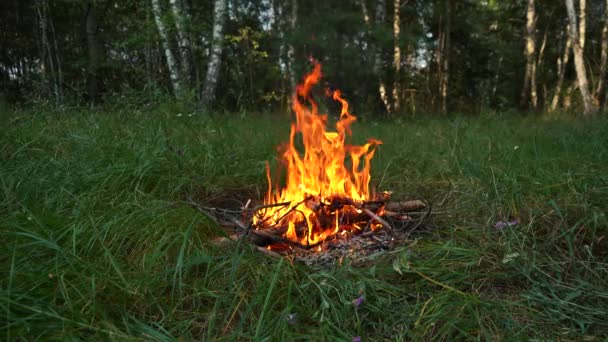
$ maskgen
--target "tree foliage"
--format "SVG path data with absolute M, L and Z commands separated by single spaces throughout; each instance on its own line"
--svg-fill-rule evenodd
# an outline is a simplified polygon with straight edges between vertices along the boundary
M 297 79 L 309 69 L 311 57 L 323 62 L 326 88 L 340 88 L 360 111 L 387 115 L 378 90 L 379 81 L 398 92 L 393 107 L 399 110 L 391 116 L 441 111 L 442 94 L 440 83 L 449 76 L 446 97 L 447 112 L 467 112 L 489 109 L 501 111 L 521 108 L 520 97 L 524 84 L 527 1 L 518 0 L 406 0 L 396 1 L 360 0 L 352 1 L 330 0 L 318 1 L 228 0 L 225 26 L 222 31 L 222 57 L 213 106 L 229 111 L 252 111 L 285 110 L 289 105 L 292 89 L 290 68 Z M 26 1 L 8 0 L 0 3 L 0 93 L 8 101 L 50 101 L 56 103 L 95 103 L 116 95 L 137 94 L 150 100 L 161 94 L 178 96 L 180 101 L 198 102 L 205 81 L 213 38 L 215 1 L 159 0 L 163 23 L 167 27 L 166 43 L 159 34 L 150 0 Z M 564 54 L 568 20 L 563 1 L 537 0 L 535 4 L 536 18 L 533 36 L 536 46 L 535 58 L 538 110 L 547 109 L 560 86 L 558 110 L 582 109 L 573 60 L 564 67 L 564 82 L 559 86 L 559 61 Z M 584 58 L 595 105 L 603 105 L 605 88 L 598 83 L 605 75 L 601 63 L 605 0 L 587 0 Z M 185 94 L 174 94 L 164 46 L 168 47 L 177 60 Z M 98 54 L 92 54 L 87 25 L 90 8 L 95 8 Z M 395 4 L 400 5 L 399 36 L 394 36 Z M 383 20 L 375 21 L 377 10 L 384 10 Z M 97 80 L 96 89 L 91 87 L 91 79 Z M 399 64 L 394 64 L 397 49 Z

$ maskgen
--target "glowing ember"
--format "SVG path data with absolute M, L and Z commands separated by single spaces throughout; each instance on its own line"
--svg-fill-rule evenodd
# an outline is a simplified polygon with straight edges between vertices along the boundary
M 318 104 L 312 99 L 311 92 L 313 86 L 318 83 L 321 77 L 321 65 L 316 63 L 312 72 L 305 76 L 303 83 L 297 86 L 292 108 L 296 115 L 296 123 L 291 125 L 290 138 L 288 143 L 281 147 L 281 161 L 286 170 L 286 184 L 282 188 L 276 184 L 272 184 L 270 170 L 267 165 L 268 191 L 264 201 L 266 205 L 285 203 L 284 205 L 270 206 L 259 210 L 253 218 L 254 227 L 259 230 L 274 229 L 284 229 L 282 235 L 285 239 L 304 245 L 316 244 L 338 234 L 345 235 L 350 231 L 357 232 L 367 223 L 360 219 L 362 213 L 360 204 L 371 199 L 369 190 L 370 174 L 370 162 L 374 154 L 375 146 L 382 143 L 372 138 L 362 146 L 350 145 L 345 143 L 346 136 L 351 134 L 350 125 L 357 119 L 349 111 L 349 105 L 338 90 L 326 93 L 341 104 L 341 112 L 334 131 L 327 131 L 326 127 L 328 119 L 327 115 L 318 113 Z M 296 148 L 296 134 L 300 134 L 304 150 L 302 155 Z M 374 231 L 381 225 L 369 223 Z

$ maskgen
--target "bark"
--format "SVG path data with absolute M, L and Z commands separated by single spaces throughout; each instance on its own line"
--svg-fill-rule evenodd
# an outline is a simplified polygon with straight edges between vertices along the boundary
M 441 94 L 441 90 L 443 77 L 443 56 L 444 50 L 443 48 L 445 43 L 444 40 L 444 26 L 443 21 L 444 19 L 443 14 L 440 14 L 438 20 L 437 46 L 434 54 L 437 70 L 437 87 L 435 91 L 431 93 L 431 105 L 435 108 L 436 99 L 435 94 Z
M 364 21 L 365 25 L 369 28 L 371 25 L 371 21 L 365 0 L 359 0 L 359 3 L 361 7 Z
M 400 6 L 401 8 L 400 0 L 394 0 L 393 32 L 394 44 L 393 61 L 393 65 L 395 73 L 394 78 L 392 93 L 393 99 L 393 110 L 398 113 L 400 110 L 400 92 L 401 94 L 400 86 L 400 82 L 401 56 L 401 52 L 399 44 L 400 36 Z
M 291 96 L 288 96 L 287 83 L 289 79 L 288 69 L 287 71 L 286 50 L 285 34 L 286 22 L 284 12 L 284 6 L 282 1 L 278 0 L 274 0 L 272 3 L 277 22 L 275 26 L 276 34 L 280 43 L 279 48 L 279 52 L 277 56 L 277 63 L 281 71 L 281 75 L 283 76 L 281 84 L 281 105 L 288 109 Z M 294 89 L 289 89 L 290 94 Z
M 87 41 L 88 63 L 87 84 L 89 100 L 93 105 L 98 104 L 100 98 L 98 81 L 99 79 L 99 68 L 102 57 L 102 49 L 97 35 L 99 26 L 98 23 L 98 10 L 95 2 L 91 2 L 87 8 L 86 19 L 86 33 Z
M 528 0 L 526 16 L 526 45 L 525 50 L 526 64 L 526 68 L 524 80 L 524 84 L 522 90 L 520 104 L 522 108 L 528 107 L 528 103 L 530 100 L 530 104 L 533 109 L 537 109 L 537 97 L 536 74 L 536 40 L 535 36 L 536 26 L 535 0 Z
M 289 42 L 287 52 L 287 68 L 289 75 L 289 81 L 290 85 L 291 93 L 295 93 L 296 83 L 296 77 L 294 68 L 295 64 L 295 48 L 292 42 Z M 291 0 L 291 13 L 289 19 L 290 28 L 293 34 L 296 27 L 298 15 L 298 4 L 297 0 Z
M 601 40 L 601 52 L 600 67 L 599 78 L 597 87 L 596 92 L 596 97 L 598 100 L 601 110 L 603 111 L 605 107 L 606 95 L 605 85 L 607 80 L 606 73 L 606 68 L 608 60 L 608 0 L 606 0 L 604 13 L 603 18 L 603 26 Z
M 43 74 L 44 84 L 48 87 L 47 90 L 49 94 L 52 93 L 56 95 L 56 92 L 54 76 L 54 64 L 52 60 L 49 56 L 51 55 L 50 51 L 51 49 L 49 44 L 48 33 L 48 21 L 46 8 L 45 4 L 46 0 L 42 0 L 37 7 L 37 10 L 39 18 L 41 39 L 41 66 L 43 70 Z
M 504 57 L 502 56 L 501 56 L 498 61 L 494 78 L 494 82 L 491 95 L 492 102 L 496 102 L 496 95 L 500 78 L 500 72 Z
M 188 33 L 187 26 L 189 14 L 188 12 L 184 10 L 178 0 L 170 0 L 172 11 L 175 18 L 178 39 L 177 39 L 181 63 L 181 73 L 182 73 L 184 82 L 191 83 L 192 79 L 192 53 L 191 55 L 192 47 Z
M 443 45 L 442 49 L 443 51 L 442 55 L 443 55 L 441 68 L 442 68 L 440 83 L 441 106 L 441 110 L 443 114 L 448 114 L 448 108 L 449 75 L 450 53 L 450 46 L 451 24 L 451 14 L 452 0 L 445 0 L 445 28 L 443 36 Z
M 391 113 L 391 106 L 388 97 L 386 85 L 381 74 L 382 64 L 381 48 L 370 42 L 370 50 L 373 51 L 373 73 L 378 77 L 379 81 L 378 89 L 380 98 L 387 113 Z M 376 9 L 374 21 L 374 25 L 381 25 L 385 19 L 385 6 L 386 4 L 384 0 L 379 0 L 376 4 Z M 372 24 L 371 19 L 365 0 L 358 0 L 360 6 L 362 11 L 364 22 L 368 31 L 372 29 Z
M 575 83 L 573 82 L 567 87 L 563 101 L 563 110 L 565 111 L 569 111 L 571 107 L 572 103 L 572 95 L 575 89 Z
M 387 113 L 392 113 L 392 109 L 388 98 L 387 89 L 384 81 L 382 75 L 382 49 L 380 46 L 376 46 L 375 50 L 375 57 L 373 69 L 375 74 L 379 77 L 379 92 L 380 98 L 385 108 Z M 382 25 L 384 23 L 386 14 L 386 4 L 385 0 L 377 0 L 376 6 L 375 19 L 375 25 L 378 26 Z
M 204 110 L 208 109 L 215 99 L 217 83 L 218 81 L 221 64 L 221 59 L 223 48 L 223 33 L 227 10 L 227 0 L 215 0 L 214 9 L 214 15 L 212 39 L 210 55 L 207 67 L 207 71 L 205 80 L 201 94 L 201 105 Z
M 557 61 L 557 70 L 558 68 L 557 77 L 557 82 L 552 102 L 550 106 L 550 111 L 552 112 L 556 111 L 558 107 L 563 85 L 565 73 L 569 60 L 570 53 L 571 49 L 571 40 L 569 32 L 569 25 L 567 25 L 565 35 L 566 33 L 566 40 L 564 48 L 563 54 Z
M 55 60 L 55 62 L 57 73 L 56 81 L 58 98 L 59 103 L 63 101 L 63 76 L 62 65 L 60 57 L 54 23 L 50 14 L 50 9 L 48 4 L 45 0 L 45 4 L 47 8 L 47 12 L 49 13 L 48 19 L 53 43 L 52 56 Z
M 157 28 L 158 29 L 168 68 L 171 82 L 175 96 L 179 98 L 183 95 L 182 90 L 182 80 L 177 62 L 170 45 L 168 33 L 167 29 L 162 19 L 162 11 L 160 5 L 159 0 L 151 0 L 153 12 Z
M 586 38 L 586 0 L 579 0 L 579 43 L 582 50 L 584 51 Z
M 541 70 L 542 65 L 544 60 L 544 53 L 546 49 L 548 35 L 548 31 L 546 28 L 543 38 L 538 54 L 538 55 L 536 63 L 536 70 Z
M 48 3 L 46 0 L 41 0 L 36 7 L 40 26 L 41 44 L 40 48 L 41 56 L 41 65 L 43 73 L 43 82 L 47 87 L 47 92 L 55 97 L 56 102 L 59 103 L 63 97 L 62 85 L 63 79 L 56 37 Z
M 145 50 L 145 57 L 146 79 L 146 89 L 151 89 L 152 83 L 152 45 L 150 41 L 146 39 Z M 151 22 L 150 21 L 150 12 L 147 7 L 145 10 L 146 15 L 146 19 L 145 21 L 147 26 L 150 26 Z
M 570 26 L 569 34 L 573 44 L 574 59 L 579 89 L 583 100 L 584 108 L 584 114 L 587 116 L 591 116 L 597 111 L 593 104 L 589 88 L 584 62 L 584 53 L 582 48 L 578 30 L 577 27 L 577 20 L 573 0 L 565 0 L 566 4 Z

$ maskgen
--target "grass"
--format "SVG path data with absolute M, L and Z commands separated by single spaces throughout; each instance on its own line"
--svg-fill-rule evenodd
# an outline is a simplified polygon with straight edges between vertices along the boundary
M 208 119 L 163 109 L 126 109 L 107 112 L 82 110 L 48 111 L 33 109 L 4 112 L 0 129 L 0 259 L 0 335 L 2 339 L 223 340 L 349 340 L 358 335 L 364 340 L 475 339 L 487 340 L 562 339 L 602 340 L 608 336 L 608 120 L 585 121 L 567 116 L 522 118 L 495 116 L 439 118 L 379 122 L 364 120 L 354 128 L 356 140 L 373 136 L 384 140 L 374 160 L 372 181 L 380 189 L 390 189 L 399 198 L 423 197 L 435 202 L 433 226 L 400 250 L 378 257 L 371 267 L 358 268 L 348 264 L 320 270 L 260 255 L 244 242 L 220 249 L 209 242 L 222 231 L 181 201 L 185 193 L 205 197 L 229 196 L 242 188 L 265 190 L 264 161 L 275 160 L 275 147 L 289 135 L 285 116 L 220 114 Z M 522 224 L 497 230 L 494 222 L 517 218 Z M 351 301 L 363 294 L 364 304 L 356 309 Z

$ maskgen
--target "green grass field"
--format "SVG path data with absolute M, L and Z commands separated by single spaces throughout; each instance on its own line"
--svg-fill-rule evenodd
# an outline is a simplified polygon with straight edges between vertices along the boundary
M 127 109 L 112 112 L 24 110 L 3 113 L 0 134 L 0 339 L 140 340 L 325 340 L 350 341 L 358 335 L 365 341 L 464 339 L 499 340 L 549 339 L 605 340 L 608 330 L 608 120 L 586 121 L 568 116 L 547 117 L 495 116 L 439 118 L 378 122 L 363 119 L 354 126 L 354 140 L 362 141 L 371 136 L 384 140 L 373 161 L 372 184 L 401 198 L 427 198 L 435 204 L 431 225 L 401 249 L 378 257 L 371 267 L 359 268 L 346 264 L 332 268 L 312 268 L 262 255 L 245 243 L 236 243 L 227 248 L 216 247 L 209 242 L 222 230 L 182 201 L 185 194 L 217 198 L 265 190 L 264 161 L 275 161 L 276 146 L 289 137 L 287 116 L 218 114 L 211 118 L 159 110 L 140 111 Z M 521 224 L 497 230 L 495 222 L 518 218 Z M 362 294 L 365 302 L 358 308 L 352 302 Z

